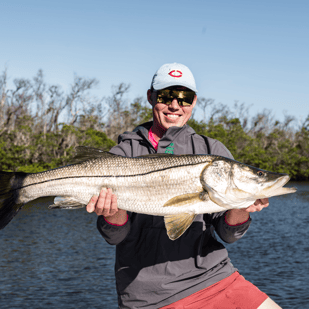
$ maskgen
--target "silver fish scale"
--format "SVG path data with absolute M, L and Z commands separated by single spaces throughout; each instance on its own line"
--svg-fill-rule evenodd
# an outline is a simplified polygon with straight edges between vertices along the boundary
M 178 213 L 188 208 L 180 207 L 162 207 L 166 202 L 173 197 L 185 194 L 201 192 L 200 176 L 203 169 L 207 164 L 213 160 L 216 156 L 209 156 L 197 155 L 152 157 L 128 158 L 111 155 L 107 157 L 88 160 L 82 163 L 67 166 L 45 172 L 30 175 L 26 177 L 23 184 L 24 188 L 21 190 L 22 202 L 25 202 L 41 196 L 70 196 L 83 204 L 87 204 L 93 195 L 98 195 L 102 187 L 110 187 L 117 196 L 118 204 L 119 208 L 131 211 L 149 214 L 155 214 Z
M 36 183 L 67 177 L 72 177 L 113 176 L 117 177 L 122 176 L 129 176 L 149 173 L 160 170 L 168 169 L 173 167 L 193 165 L 205 162 L 211 162 L 217 156 L 205 155 L 169 156 L 146 158 L 148 157 L 130 158 L 112 155 L 107 158 L 101 158 L 89 160 L 79 164 L 69 165 L 64 167 L 30 175 L 24 181 L 23 186 L 27 186 Z
M 169 168 L 181 166 L 198 164 L 204 162 L 209 162 L 213 160 L 214 156 L 196 156 L 191 155 L 181 156 L 167 156 L 163 155 L 162 157 L 149 157 L 129 158 L 118 156 L 112 156 L 109 158 L 102 158 L 95 160 L 90 160 L 85 162 L 81 164 L 85 169 L 85 171 L 89 169 L 95 174 L 92 175 L 102 175 L 106 176 L 111 175 L 124 176 L 128 176 L 148 173 Z

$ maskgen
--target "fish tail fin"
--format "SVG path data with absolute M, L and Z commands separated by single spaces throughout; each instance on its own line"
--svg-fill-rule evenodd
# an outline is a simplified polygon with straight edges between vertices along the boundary
M 14 217 L 25 204 L 17 202 L 19 197 L 19 189 L 21 188 L 23 180 L 27 174 L 20 172 L 15 173 L 13 172 L 4 172 L 0 171 L 0 230 L 4 228 Z

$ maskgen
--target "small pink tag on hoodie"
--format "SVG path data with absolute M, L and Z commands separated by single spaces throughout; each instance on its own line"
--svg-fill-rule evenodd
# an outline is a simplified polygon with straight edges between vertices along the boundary
M 156 151 L 158 147 L 158 142 L 155 140 L 154 135 L 152 131 L 152 128 L 150 128 L 148 136 L 149 139 Z

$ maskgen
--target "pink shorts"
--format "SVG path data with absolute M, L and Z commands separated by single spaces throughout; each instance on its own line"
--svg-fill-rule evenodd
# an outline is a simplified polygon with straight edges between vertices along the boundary
M 210 286 L 191 295 L 167 306 L 162 307 L 159 309 L 205 309 L 203 308 L 212 309 L 256 309 L 269 297 L 237 272 L 236 272 L 215 284 Z

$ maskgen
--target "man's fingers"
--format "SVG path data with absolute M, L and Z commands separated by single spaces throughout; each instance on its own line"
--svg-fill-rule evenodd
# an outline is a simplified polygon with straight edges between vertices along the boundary
M 261 200 L 259 199 L 257 199 L 254 203 L 253 205 L 257 206 L 261 204 Z
M 115 194 L 112 194 L 111 197 L 111 203 L 110 214 L 111 216 L 115 214 L 118 210 L 117 203 L 117 198 Z
M 91 213 L 95 210 L 97 201 L 98 200 L 98 196 L 93 196 L 90 201 L 86 207 L 87 212 Z
M 107 188 L 102 188 L 100 192 L 99 196 L 93 196 L 90 201 L 86 207 L 86 210 L 90 213 L 94 211 L 95 211 L 98 216 L 102 215 L 106 217 L 113 216 L 118 210 L 117 203 L 117 199 L 116 195 L 112 193 L 112 189 L 111 188 L 105 189 Z
M 265 199 L 257 199 L 254 203 L 253 205 L 252 205 L 245 209 L 249 212 L 257 212 L 261 211 L 264 208 L 269 206 L 269 199 L 267 198 L 263 198 Z
M 102 211 L 102 215 L 106 217 L 112 215 L 110 214 L 112 195 L 112 190 L 109 188 L 108 188 L 105 195 L 105 200 L 104 207 Z
M 252 212 L 250 213 L 254 212 L 258 212 L 261 211 L 263 207 L 262 206 L 258 206 L 254 204 L 252 205 L 247 208 L 246 207 L 247 212 Z
M 263 198 L 265 199 L 261 199 L 261 203 L 262 203 L 264 207 L 268 207 L 269 205 L 269 199 L 267 198 Z
M 103 210 L 105 205 L 106 193 L 106 189 L 104 188 L 102 189 L 101 190 L 96 204 L 95 213 L 96 211 L 97 215 L 101 215 L 103 214 Z
M 256 207 L 254 203 L 253 205 L 252 205 L 247 208 L 246 209 L 247 212 L 255 212 L 256 211 L 255 208 Z
M 262 208 L 267 207 L 268 207 L 269 203 L 269 199 L 267 198 L 263 198 L 265 199 L 259 199 L 255 201 L 254 205 L 259 206 L 257 207 L 262 206 Z
M 255 207 L 255 211 L 260 212 L 264 207 L 260 205 L 259 205 Z

